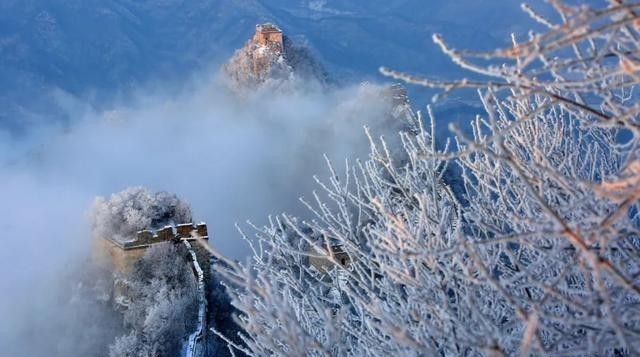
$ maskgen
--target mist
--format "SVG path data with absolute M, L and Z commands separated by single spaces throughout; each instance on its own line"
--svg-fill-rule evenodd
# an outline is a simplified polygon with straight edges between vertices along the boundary
M 228 90 L 223 80 L 207 72 L 179 91 L 162 88 L 140 90 L 124 104 L 96 113 L 80 103 L 71 106 L 73 121 L 68 127 L 51 126 L 18 139 L 3 132 L 0 156 L 0 196 L 5 199 L 0 208 L 0 225 L 4 237 L 0 257 L 2 272 L 0 286 L 3 292 L 0 303 L 0 345 L 9 346 L 10 355 L 37 355 L 46 350 L 28 346 L 33 334 L 46 335 L 43 345 L 51 347 L 47 352 L 54 356 L 68 351 L 56 344 L 69 336 L 56 335 L 57 327 L 47 335 L 43 332 L 55 326 L 76 323 L 83 320 L 68 318 L 68 311 L 57 305 L 57 293 L 68 288 L 75 269 L 90 258 L 91 240 L 85 213 L 96 196 L 105 196 L 131 186 L 143 186 L 155 191 L 169 191 L 191 203 L 194 220 L 207 222 L 211 234 L 210 245 L 234 259 L 244 260 L 249 251 L 233 224 L 249 220 L 259 225 L 267 221 L 268 215 L 286 212 L 304 216 L 306 211 L 297 199 L 301 196 L 308 196 L 315 187 L 312 176 L 328 176 L 324 153 L 342 167 L 345 158 L 363 157 L 368 151 L 368 143 L 362 125 L 370 126 L 374 134 L 394 135 L 403 123 L 389 123 L 389 104 L 380 99 L 379 86 L 371 85 L 322 90 L 316 85 L 299 85 L 281 91 L 267 88 L 239 95 Z

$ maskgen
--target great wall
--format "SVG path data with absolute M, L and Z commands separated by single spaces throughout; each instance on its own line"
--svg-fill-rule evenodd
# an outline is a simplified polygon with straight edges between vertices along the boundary
M 279 27 L 274 24 L 270 23 L 256 25 L 256 31 L 253 40 L 254 42 L 263 46 L 268 46 L 272 47 L 278 53 L 282 53 L 284 48 L 283 39 L 283 35 L 282 31 Z
M 201 267 L 196 253 L 191 244 L 188 240 L 183 240 L 183 243 L 187 249 L 192 260 L 193 269 L 198 281 L 198 290 L 197 294 L 198 298 L 198 317 L 197 326 L 193 333 L 189 335 L 185 356 L 190 357 L 202 356 L 201 343 L 205 334 L 206 328 L 206 319 L 207 305 L 205 279 L 204 271 Z
M 166 226 L 156 231 L 146 230 L 139 231 L 134 239 L 124 241 L 116 239 L 112 237 L 102 237 L 96 240 L 96 250 L 93 255 L 100 259 L 106 259 L 116 273 L 125 274 L 130 273 L 135 263 L 142 258 L 148 248 L 155 244 L 165 242 L 184 240 L 193 241 L 197 239 L 209 240 L 207 226 L 204 222 L 197 225 L 190 223 L 186 223 L 173 226 Z
M 200 245 L 199 240 L 208 241 L 209 237 L 206 223 L 202 222 L 196 225 L 189 223 L 180 224 L 173 226 L 166 226 L 156 231 L 146 230 L 139 231 L 133 239 L 124 241 L 109 237 L 99 237 L 95 240 L 94 257 L 110 265 L 114 273 L 114 301 L 123 300 L 116 295 L 126 295 L 126 290 L 118 285 L 119 279 L 132 272 L 135 265 L 144 255 L 147 250 L 155 245 L 169 242 L 182 243 L 188 255 L 197 284 L 198 311 L 196 329 L 188 336 L 182 356 L 191 357 L 203 356 L 206 346 L 205 340 L 207 319 L 207 309 L 206 284 L 210 276 L 209 254 Z
M 207 226 L 204 222 L 198 224 L 186 223 L 173 226 L 166 226 L 154 231 L 148 230 L 139 231 L 132 239 L 123 240 L 112 237 L 102 237 L 97 240 L 96 249 L 102 258 L 106 258 L 116 276 L 125 277 L 132 272 L 136 263 L 144 256 L 146 251 L 154 245 L 169 242 L 181 245 L 185 251 L 197 282 L 197 291 L 198 311 L 196 328 L 188 335 L 182 349 L 181 356 L 194 357 L 206 354 L 207 324 L 207 284 L 211 276 L 209 260 L 209 255 L 197 241 L 201 240 L 208 241 L 209 237 Z M 290 41 L 286 43 L 281 28 L 271 23 L 256 25 L 254 34 L 245 47 L 236 52 L 235 56 L 225 68 L 230 76 L 235 80 L 246 85 L 254 86 L 274 73 L 270 73 L 275 67 L 282 66 L 292 69 L 286 61 L 287 56 L 295 55 L 296 48 L 291 46 Z M 389 102 L 392 109 L 389 115 L 395 119 L 407 120 L 414 116 L 410 108 L 406 90 L 403 86 L 395 84 L 378 91 L 377 96 Z M 351 264 L 351 258 L 339 244 L 330 247 L 332 260 L 312 253 L 308 263 L 319 272 L 326 273 L 333 269 L 336 263 L 345 268 Z M 339 286 L 346 284 L 346 270 L 338 269 Z M 119 291 L 117 277 L 114 286 L 114 294 L 126 295 L 126 286 Z M 438 189 L 438 194 L 453 196 L 447 186 Z M 339 295 L 335 286 L 330 293 L 330 296 Z
M 197 289 L 198 311 L 196 328 L 186 338 L 181 355 L 189 357 L 203 356 L 206 352 L 207 326 L 207 283 L 211 277 L 209 255 L 204 248 L 200 245 L 199 240 L 208 241 L 209 236 L 206 223 L 185 223 L 172 226 L 165 226 L 156 230 L 141 230 L 128 240 L 114 237 L 98 237 L 94 241 L 93 259 L 100 260 L 112 269 L 114 275 L 113 298 L 114 305 L 125 309 L 130 301 L 127 296 L 128 288 L 128 278 L 134 269 L 137 262 L 143 258 L 148 249 L 155 245 L 170 242 L 180 245 L 186 253 L 197 283 Z M 256 25 L 254 36 L 249 41 L 247 46 L 251 45 L 252 50 L 245 50 L 245 55 L 236 65 L 234 72 L 240 82 L 245 81 L 251 85 L 263 80 L 273 66 L 281 65 L 288 68 L 286 63 L 282 59 L 285 54 L 285 41 L 282 30 L 274 24 L 270 23 Z

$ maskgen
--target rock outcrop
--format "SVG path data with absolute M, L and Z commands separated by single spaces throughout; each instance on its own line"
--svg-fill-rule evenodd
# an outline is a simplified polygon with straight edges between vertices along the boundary
M 324 86 L 329 82 L 327 73 L 323 67 L 313 56 L 308 48 L 294 44 L 290 38 L 284 35 L 279 27 L 271 23 L 256 25 L 256 30 L 253 38 L 248 41 L 243 48 L 239 49 L 224 67 L 223 71 L 236 89 L 254 89 L 266 85 L 277 87 L 285 84 L 289 84 L 299 80 L 306 83 L 311 82 Z

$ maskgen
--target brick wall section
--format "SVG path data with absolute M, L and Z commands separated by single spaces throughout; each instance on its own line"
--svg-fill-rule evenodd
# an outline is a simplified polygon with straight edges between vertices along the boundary
M 283 48 L 283 35 L 281 30 L 273 24 L 267 23 L 266 24 L 258 25 L 256 27 L 256 32 L 254 36 L 254 42 L 255 42 L 261 45 L 274 45 L 278 46 L 281 51 Z
M 131 272 L 135 263 L 141 259 L 144 255 L 148 246 L 143 246 L 135 248 L 125 249 L 108 239 L 96 239 L 94 245 L 94 258 L 100 263 L 111 267 L 116 272 L 125 275 Z
M 320 272 L 324 272 L 333 269 L 334 265 L 329 259 L 322 257 L 309 257 L 309 264 L 314 267 Z M 341 246 L 332 246 L 331 248 L 335 257 L 337 261 L 341 266 L 346 267 L 351 263 L 349 255 L 345 252 Z M 319 255 L 312 247 L 311 253 L 315 255 Z
M 199 223 L 196 228 L 197 234 L 201 237 L 208 237 L 208 232 L 207 225 L 203 223 Z
M 177 225 L 175 228 L 172 226 L 167 226 L 155 232 L 148 230 L 144 230 L 137 233 L 136 240 L 121 242 L 115 240 L 109 237 L 96 239 L 94 243 L 93 255 L 96 260 L 103 264 L 111 265 L 115 272 L 125 275 L 131 272 L 136 262 L 143 257 L 147 249 L 155 244 L 181 239 L 192 241 L 196 239 L 194 234 L 208 241 L 208 231 L 207 226 L 204 222 L 197 225 L 190 223 Z M 194 242 L 194 246 L 199 245 Z M 204 254 L 201 258 L 205 259 Z

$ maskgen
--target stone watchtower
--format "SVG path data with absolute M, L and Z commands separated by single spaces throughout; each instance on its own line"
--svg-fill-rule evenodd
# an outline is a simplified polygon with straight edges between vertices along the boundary
M 283 50 L 283 36 L 282 31 L 279 27 L 272 23 L 266 23 L 262 24 L 256 25 L 256 30 L 253 41 L 258 44 L 263 46 L 267 46 L 278 51 L 281 54 Z

